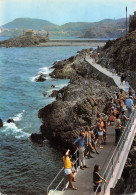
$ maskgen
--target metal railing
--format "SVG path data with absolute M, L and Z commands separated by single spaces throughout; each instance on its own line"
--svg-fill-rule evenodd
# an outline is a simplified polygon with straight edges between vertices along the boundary
M 121 136 L 119 141 L 113 153 L 111 158 L 110 159 L 108 164 L 103 174 L 103 177 L 106 179 L 107 183 L 107 184 L 103 183 L 102 186 L 100 183 L 98 186 L 94 194 L 95 195 L 96 195 L 100 186 L 101 186 L 101 193 L 104 194 L 106 190 L 107 187 L 110 180 L 113 175 L 113 172 L 115 167 L 117 163 L 118 161 L 119 163 L 119 158 L 122 151 L 123 147 L 125 143 L 131 128 L 133 124 L 136 117 L 136 110 L 134 110 L 131 115 L 131 117 L 127 124 L 125 129 Z
M 47 195 L 48 195 L 49 192 L 54 184 L 55 183 L 57 183 L 57 181 L 60 181 L 55 188 L 54 190 L 53 188 L 53 193 L 54 195 L 56 191 L 60 188 L 62 188 L 59 190 L 63 191 L 65 190 L 68 182 L 66 182 L 66 176 L 64 172 L 64 166 L 58 173 L 52 181 L 47 188 Z M 73 166 L 76 172 L 78 167 L 78 162 L 79 158 L 77 152 L 78 152 L 77 149 L 73 155 L 74 157 L 75 155 L 75 160 L 73 164 Z M 60 176 L 61 178 L 61 179 L 59 178 Z

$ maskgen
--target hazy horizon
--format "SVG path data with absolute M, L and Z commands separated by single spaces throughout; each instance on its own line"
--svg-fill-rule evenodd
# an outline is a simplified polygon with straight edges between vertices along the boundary
M 0 25 L 3 25 L 7 23 L 12 21 L 17 18 L 29 18 L 46 20 L 50 22 L 58 25 L 62 25 L 66 23 L 73 22 L 96 22 L 100 21 L 104 19 L 116 19 L 125 18 L 126 14 L 125 9 L 126 11 L 126 5 L 128 9 L 128 16 L 133 14 L 133 13 L 136 9 L 136 0 L 83 0 L 85 1 L 77 0 L 68 0 L 70 1 L 62 0 L 27 0 L 26 2 L 23 0 L 0 0 Z

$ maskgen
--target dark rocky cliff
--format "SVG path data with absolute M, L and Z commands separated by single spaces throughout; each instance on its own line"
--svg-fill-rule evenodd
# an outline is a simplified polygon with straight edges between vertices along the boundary
M 120 73 L 124 73 L 125 72 L 129 74 L 130 76 L 128 79 L 132 87 L 136 90 L 136 84 L 135 86 L 136 80 L 136 31 L 134 31 L 121 38 L 113 41 L 108 41 L 106 44 L 99 52 L 100 53 L 98 57 L 97 62 L 103 66 L 107 67 L 107 66 L 111 68 L 115 68 L 116 71 Z
M 40 110 L 38 115 L 42 120 L 42 124 L 40 129 L 43 136 L 45 137 L 53 143 L 64 148 L 72 148 L 72 142 L 79 136 L 80 130 L 86 126 L 95 124 L 96 120 L 97 113 L 102 112 L 107 109 L 107 103 L 109 102 L 110 98 L 118 89 L 114 86 L 109 86 L 105 83 L 100 81 L 96 79 L 96 75 L 91 71 L 90 66 L 85 60 L 85 56 L 82 54 L 75 56 L 63 61 L 59 62 L 55 62 L 53 67 L 55 70 L 50 74 L 54 78 L 70 78 L 70 82 L 68 86 L 58 91 L 62 94 L 62 98 L 59 98 L 51 104 L 46 106 Z

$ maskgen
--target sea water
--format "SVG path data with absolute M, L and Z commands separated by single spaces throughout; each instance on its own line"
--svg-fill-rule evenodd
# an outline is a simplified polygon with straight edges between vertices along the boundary
M 50 78 L 49 74 L 52 70 L 51 67 L 54 61 L 65 59 L 76 54 L 80 50 L 88 47 L 33 47 L 31 48 L 0 48 L 0 117 L 3 121 L 4 127 L 0 129 L 0 192 L 7 194 L 44 194 L 48 185 L 62 166 L 62 157 L 60 152 L 51 146 L 48 140 L 45 140 L 43 144 L 35 144 L 31 142 L 30 137 L 31 133 L 38 133 L 41 123 L 40 119 L 38 119 L 38 110 L 55 100 L 54 98 L 49 98 L 49 96 L 53 90 L 59 89 L 68 84 L 69 80 L 57 80 Z M 36 74 L 43 73 L 47 75 L 47 80 L 44 82 L 35 82 Z M 5 122 L 10 118 L 14 119 L 15 123 L 9 123 Z M 55 85 L 55 88 L 52 88 L 51 85 Z M 46 96 L 42 95 L 47 92 Z

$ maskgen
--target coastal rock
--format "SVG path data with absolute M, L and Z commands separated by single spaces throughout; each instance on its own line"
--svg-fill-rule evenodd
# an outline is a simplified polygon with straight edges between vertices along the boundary
M 44 140 L 44 136 L 42 134 L 38 134 L 34 133 L 30 135 L 32 136 L 30 137 L 32 141 L 32 142 L 39 143 L 43 142 Z
M 52 88 L 55 88 L 55 85 L 51 85 Z
M 50 104 L 39 110 L 38 117 L 42 120 L 42 124 L 40 128 L 41 133 L 45 137 L 58 147 L 69 148 L 73 149 L 73 142 L 79 135 L 81 128 L 85 128 L 88 125 L 92 125 L 96 124 L 97 113 L 107 111 L 108 103 L 113 96 L 115 91 L 117 92 L 119 91 L 118 87 L 112 86 L 112 81 L 107 77 L 103 79 L 101 73 L 97 70 L 94 71 L 89 63 L 85 60 L 86 54 L 93 50 L 88 48 L 87 50 L 83 50 L 77 55 L 62 61 L 55 62 L 53 66 L 54 71 L 50 75 L 51 77 L 56 78 L 66 78 L 70 79 L 69 85 L 63 88 L 58 91 L 54 91 L 53 95 L 57 96 L 56 97 L 56 101 Z M 95 73 L 97 76 L 93 77 Z M 112 90 L 116 90 L 111 93 Z
M 84 84 L 84 80 L 82 78 L 80 84 L 71 84 L 64 88 L 63 90 L 63 94 L 62 99 L 58 99 L 52 103 L 39 110 L 38 117 L 41 118 L 43 123 L 40 129 L 42 135 L 52 142 L 58 146 L 60 146 L 72 148 L 72 144 L 73 142 L 78 136 L 82 127 L 84 127 L 88 125 L 95 124 L 96 120 L 96 116 L 98 112 L 102 112 L 105 110 L 107 102 L 110 100 L 111 95 L 106 88 L 107 87 L 102 87 L 100 83 L 94 82 L 93 80 L 89 80 L 90 85 L 88 85 Z M 97 85 L 97 90 L 95 93 L 95 88 Z M 94 88 L 91 87 L 94 86 Z
M 98 52 L 101 54 L 97 55 L 97 63 L 98 63 L 105 67 L 111 68 L 115 68 L 116 72 L 119 73 L 125 73 L 123 72 L 129 73 L 127 74 L 131 76 L 128 76 L 127 79 L 132 87 L 136 90 L 136 84 L 135 86 L 136 80 L 136 65 L 135 67 L 136 61 L 136 30 L 129 33 L 127 35 L 119 39 L 111 41 L 108 41 L 104 47 Z
M 53 90 L 53 92 L 48 96 L 51 97 L 55 97 L 56 98 L 58 94 L 58 90 Z
M 85 83 L 89 82 L 86 80 L 89 78 L 93 78 L 103 82 L 106 82 L 109 86 L 113 85 L 116 86 L 115 82 L 111 78 L 99 71 L 94 67 L 90 65 L 91 64 L 86 61 L 86 53 L 91 53 L 89 52 L 93 50 L 91 49 L 86 49 L 88 50 L 83 50 L 77 55 L 75 57 L 69 58 L 66 60 L 61 61 L 57 62 L 55 62 L 52 68 L 54 69 L 52 73 L 50 73 L 50 75 L 52 78 L 63 79 L 70 79 L 70 83 L 74 81 L 75 80 L 80 82 L 80 78 L 84 78 L 84 81 L 81 81 Z
M 42 82 L 46 80 L 46 75 L 41 73 L 36 79 L 35 77 L 35 81 L 38 82 Z
M 40 44 L 47 42 L 48 38 L 44 36 L 45 37 L 36 35 L 32 36 L 28 36 L 24 35 L 22 36 L 16 37 L 8 39 L 9 40 L 0 41 L 0 47 L 8 47 L 6 48 L 11 47 L 29 47 L 40 46 Z
M 43 96 L 46 96 L 48 94 L 45 92 L 44 91 Z
M 9 119 L 8 118 L 7 123 L 14 123 L 14 120 L 13 119 Z
M 0 128 L 3 127 L 3 122 L 1 118 L 0 119 Z

